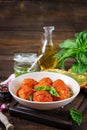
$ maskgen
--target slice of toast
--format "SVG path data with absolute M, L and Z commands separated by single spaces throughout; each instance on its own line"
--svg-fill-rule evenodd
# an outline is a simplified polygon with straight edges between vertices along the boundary
M 48 69 L 47 71 L 59 73 L 67 75 L 71 77 L 76 80 L 79 84 L 81 88 L 82 89 L 86 91 L 87 93 L 87 72 L 86 72 L 83 74 L 79 74 L 75 73 L 70 70 L 66 71 L 67 70 L 55 69 Z

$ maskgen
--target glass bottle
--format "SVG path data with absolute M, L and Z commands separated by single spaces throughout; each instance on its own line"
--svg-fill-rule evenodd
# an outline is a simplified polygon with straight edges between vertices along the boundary
M 57 64 L 57 59 L 53 56 L 57 53 L 57 49 L 55 45 L 53 44 L 52 39 L 52 33 L 54 29 L 54 26 L 45 26 L 44 28 L 43 26 L 44 32 L 42 40 L 42 45 L 39 51 L 39 55 L 43 55 L 42 56 L 38 62 L 39 66 L 40 66 L 41 70 L 51 69 L 55 68 Z

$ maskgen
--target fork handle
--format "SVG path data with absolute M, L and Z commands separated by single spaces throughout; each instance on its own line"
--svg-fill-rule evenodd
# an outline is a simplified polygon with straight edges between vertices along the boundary
M 13 124 L 12 124 L 9 122 L 7 117 L 0 111 L 0 118 L 1 122 L 5 125 L 6 129 L 7 130 L 14 130 L 14 128 Z

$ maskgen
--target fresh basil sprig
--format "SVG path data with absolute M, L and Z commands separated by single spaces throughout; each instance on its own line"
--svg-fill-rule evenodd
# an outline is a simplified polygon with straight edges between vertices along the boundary
M 33 89 L 36 91 L 44 90 L 49 91 L 51 89 L 47 86 L 40 86 Z
M 75 39 L 68 39 L 64 41 L 65 42 L 59 44 L 60 50 L 56 55 L 55 53 L 55 57 L 58 58 L 58 65 L 62 68 L 60 69 L 65 69 L 65 61 L 71 58 L 71 59 L 75 59 L 75 61 L 72 65 L 71 68 L 73 72 L 80 74 L 82 74 L 87 71 L 87 30 L 83 31 L 79 33 L 76 33 L 75 35 Z
M 73 121 L 78 125 L 80 125 L 82 122 L 82 113 L 80 111 L 73 108 L 70 108 L 70 115 Z
M 44 86 L 40 86 L 36 88 L 33 89 L 36 91 L 44 90 L 47 91 L 52 95 L 57 96 L 55 97 L 60 97 L 58 93 L 55 88 L 51 86 L 52 87 Z
M 55 97 L 60 97 L 58 93 L 54 87 L 50 87 L 49 93 L 52 95 L 57 96 Z

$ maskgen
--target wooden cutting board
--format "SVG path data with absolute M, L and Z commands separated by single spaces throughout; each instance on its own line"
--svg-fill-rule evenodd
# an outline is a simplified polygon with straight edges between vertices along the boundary
M 79 110 L 83 113 L 83 117 L 84 115 L 84 114 L 87 108 L 87 98 L 85 93 L 81 92 L 73 102 L 69 104 L 62 108 L 59 108 L 55 110 L 51 110 L 47 111 L 49 110 L 44 111 L 36 110 L 29 108 L 25 107 L 21 105 L 17 102 L 15 101 L 10 104 L 9 111 L 11 115 L 23 118 L 24 119 L 25 119 L 36 122 L 51 126 L 58 128 L 65 129 L 69 129 L 69 130 L 73 128 L 76 125 L 72 120 L 69 113 L 69 109 L 72 107 Z

